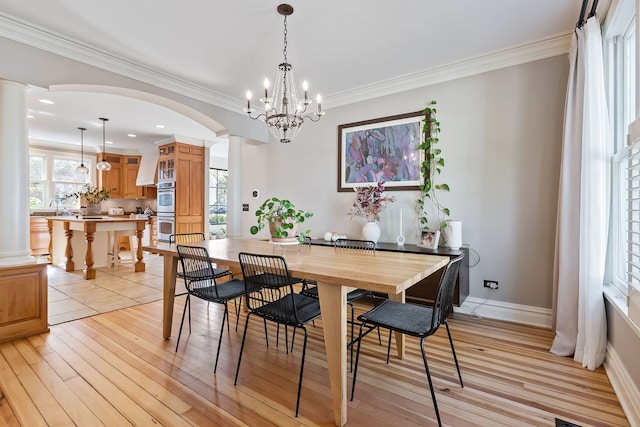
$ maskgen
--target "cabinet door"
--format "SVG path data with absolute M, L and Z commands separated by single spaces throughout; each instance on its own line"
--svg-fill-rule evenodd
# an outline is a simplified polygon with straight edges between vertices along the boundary
M 136 186 L 136 181 L 138 173 L 141 156 L 124 156 L 124 180 L 123 184 L 124 190 L 124 198 L 130 198 L 137 199 L 143 197 L 143 187 Z
M 107 171 L 98 171 L 98 181 L 100 189 L 113 190 L 110 195 L 111 198 L 124 198 L 123 179 L 123 156 L 109 153 L 98 153 L 98 161 L 105 159 L 111 164 L 111 170 Z

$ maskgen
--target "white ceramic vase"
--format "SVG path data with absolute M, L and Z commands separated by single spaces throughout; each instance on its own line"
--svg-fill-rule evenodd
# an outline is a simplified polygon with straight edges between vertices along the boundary
M 368 222 L 363 226 L 362 231 L 362 235 L 364 240 L 372 241 L 376 244 L 380 236 L 381 231 L 377 222 L 373 221 L 374 222 Z

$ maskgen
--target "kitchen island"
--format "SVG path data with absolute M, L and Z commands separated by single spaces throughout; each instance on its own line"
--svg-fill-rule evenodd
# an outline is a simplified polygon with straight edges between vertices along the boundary
M 96 275 L 95 267 L 103 267 L 109 265 L 117 259 L 117 236 L 119 232 L 129 232 L 137 237 L 137 249 L 136 256 L 137 260 L 134 265 L 134 272 L 145 272 L 145 265 L 143 261 L 142 240 L 147 220 L 136 218 L 104 217 L 63 216 L 47 218 L 48 226 L 51 237 L 49 250 L 52 264 L 62 267 L 67 271 L 83 270 L 83 277 L 88 280 L 95 279 Z

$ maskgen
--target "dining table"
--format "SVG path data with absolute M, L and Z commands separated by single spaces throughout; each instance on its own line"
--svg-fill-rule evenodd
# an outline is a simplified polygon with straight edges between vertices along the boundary
M 441 256 L 396 252 L 375 251 L 375 255 L 338 251 L 331 247 L 303 245 L 296 249 L 276 250 L 273 242 L 252 238 L 229 238 L 203 241 L 189 245 L 206 247 L 211 262 L 240 271 L 239 253 L 276 254 L 284 256 L 291 276 L 317 281 L 331 394 L 336 426 L 344 426 L 347 421 L 347 323 L 346 296 L 349 291 L 360 288 L 388 295 L 391 300 L 404 302 L 405 290 L 445 266 L 450 258 Z M 168 340 L 171 336 L 178 256 L 175 244 L 161 243 L 155 245 L 143 246 L 143 250 L 164 256 L 163 283 L 163 337 Z M 399 358 L 404 355 L 404 336 L 396 333 L 396 345 Z

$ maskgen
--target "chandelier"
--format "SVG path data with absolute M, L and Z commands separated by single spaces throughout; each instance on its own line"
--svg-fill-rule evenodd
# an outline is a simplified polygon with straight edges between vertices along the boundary
M 83 174 L 88 174 L 89 170 L 84 164 L 83 149 L 83 139 L 84 131 L 86 131 L 86 128 L 80 127 L 77 129 L 81 131 L 81 162 L 80 166 L 77 167 L 77 172 Z
M 247 91 L 247 107 L 243 110 L 252 119 L 260 119 L 265 121 L 272 135 L 283 143 L 289 143 L 298 134 L 305 119 L 309 119 L 316 122 L 325 114 L 321 107 L 321 97 L 317 94 L 317 110 L 311 114 L 307 114 L 307 108 L 312 102 L 307 96 L 308 85 L 306 81 L 303 82 L 304 99 L 299 98 L 291 65 L 287 58 L 287 16 L 293 14 L 293 6 L 286 4 L 280 4 L 277 8 L 278 13 L 284 17 L 284 47 L 283 51 L 284 57 L 283 62 L 278 66 L 273 93 L 269 97 L 269 81 L 265 78 L 264 85 L 264 97 L 259 99 L 263 104 L 265 113 L 253 116 L 254 111 L 251 106 L 251 92 Z
M 102 171 L 107 171 L 111 170 L 111 164 L 106 160 L 105 137 L 105 123 L 110 119 L 106 118 L 100 118 L 98 119 L 102 121 L 103 135 L 103 145 L 102 156 L 103 160 L 102 160 L 96 164 L 96 166 L 97 170 Z

